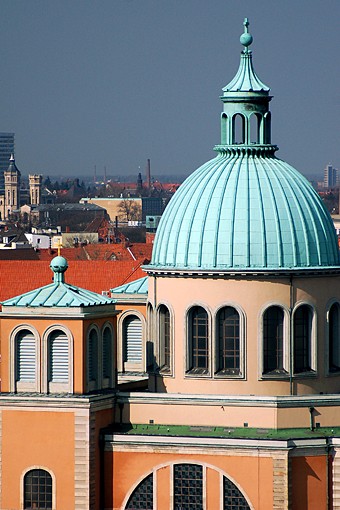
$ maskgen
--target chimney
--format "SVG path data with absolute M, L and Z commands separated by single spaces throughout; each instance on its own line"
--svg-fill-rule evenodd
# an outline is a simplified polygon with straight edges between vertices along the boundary
M 147 189 L 150 189 L 151 185 L 151 172 L 150 163 L 150 159 L 147 159 L 146 177 L 146 183 Z

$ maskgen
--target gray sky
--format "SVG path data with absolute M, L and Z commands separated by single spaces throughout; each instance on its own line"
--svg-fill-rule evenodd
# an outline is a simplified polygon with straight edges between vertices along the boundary
M 1 69 L 0 102 L 1 106 L 0 131 L 14 131 L 16 135 L 16 162 L 24 173 L 34 171 L 52 175 L 93 174 L 94 164 L 101 175 L 105 164 L 108 174 L 137 174 L 139 165 L 144 173 L 146 158 L 151 158 L 152 173 L 186 175 L 215 155 L 211 148 L 220 140 L 219 121 L 222 104 L 219 98 L 222 89 L 237 72 L 241 48 L 239 41 L 244 17 L 248 16 L 254 41 L 252 46 L 255 69 L 261 80 L 272 88 L 272 141 L 281 147 L 278 155 L 306 174 L 320 173 L 328 162 L 340 168 L 339 117 L 340 95 L 339 36 L 340 0 L 37 0 L 1 0 L 0 41 Z

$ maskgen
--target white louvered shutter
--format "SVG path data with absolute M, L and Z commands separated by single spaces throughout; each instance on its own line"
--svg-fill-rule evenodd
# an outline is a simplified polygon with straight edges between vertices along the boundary
M 22 382 L 34 382 L 36 375 L 36 351 L 35 338 L 33 334 L 29 331 L 22 331 L 17 338 L 17 375 L 16 380 Z
M 133 363 L 142 363 L 142 324 L 140 319 L 135 316 L 130 316 L 125 321 L 125 361 Z
M 49 347 L 50 357 L 49 363 L 50 369 L 50 382 L 68 382 L 69 374 L 69 344 L 67 336 L 63 332 L 59 331 L 51 334 L 50 339 L 50 343 Z

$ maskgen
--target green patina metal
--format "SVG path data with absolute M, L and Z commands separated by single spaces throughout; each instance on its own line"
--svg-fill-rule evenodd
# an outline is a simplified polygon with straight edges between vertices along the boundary
M 339 268 L 339 251 L 333 223 L 320 198 L 305 178 L 289 164 L 275 157 L 277 147 L 271 143 L 271 121 L 269 88 L 257 77 L 252 64 L 252 54 L 249 48 L 253 38 L 248 31 L 248 19 L 244 23 L 244 32 L 240 39 L 245 48 L 241 53 L 240 67 L 235 77 L 222 91 L 223 111 L 221 117 L 221 143 L 214 148 L 219 155 L 199 168 L 184 182 L 171 200 L 162 217 L 156 235 L 150 269 L 209 270 L 282 270 Z
M 110 292 L 116 294 L 147 294 L 148 290 L 148 277 L 146 276 L 144 277 L 139 279 L 120 286 L 112 289 L 111 290 Z
M 115 303 L 115 300 L 101 295 L 66 283 L 64 275 L 68 267 L 67 260 L 61 256 L 57 256 L 51 262 L 50 267 L 54 274 L 54 283 L 39 288 L 5 301 L 1 304 L 6 307 L 38 307 L 36 308 L 47 307 L 65 308 L 76 307 L 88 307 L 102 305 L 111 305 Z

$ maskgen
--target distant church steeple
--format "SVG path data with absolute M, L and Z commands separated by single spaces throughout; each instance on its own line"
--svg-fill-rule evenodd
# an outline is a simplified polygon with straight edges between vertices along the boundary
M 10 163 L 8 169 L 4 171 L 5 191 L 5 219 L 9 219 L 13 212 L 18 210 L 20 206 L 20 180 L 21 174 L 16 165 L 13 153 L 10 158 Z

